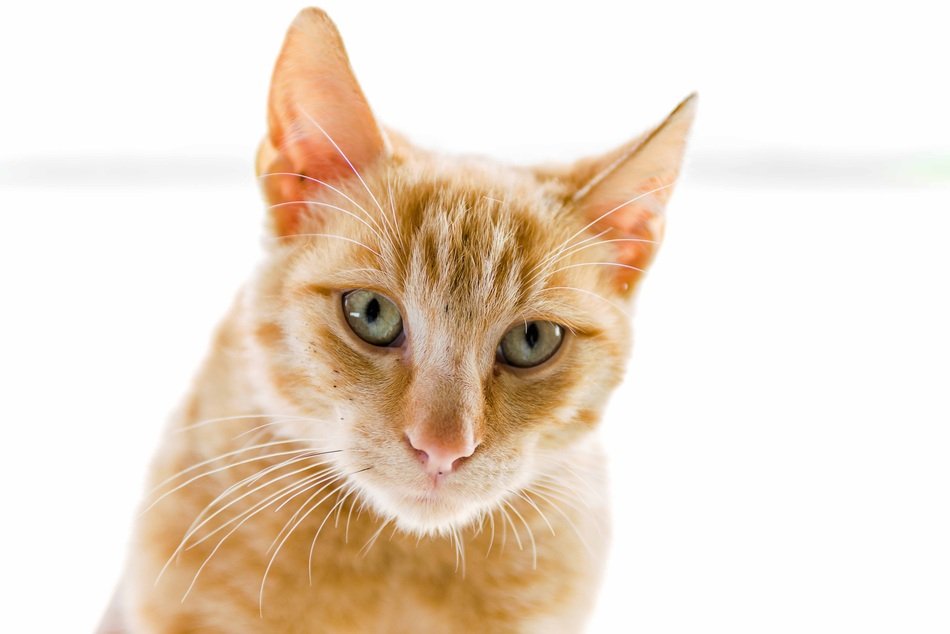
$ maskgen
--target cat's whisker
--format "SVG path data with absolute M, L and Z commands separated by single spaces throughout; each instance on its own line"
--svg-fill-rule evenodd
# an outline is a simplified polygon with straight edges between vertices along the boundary
M 321 485 L 321 488 L 315 492 L 317 494 L 344 478 L 343 471 L 335 468 L 322 471 L 320 477 L 315 480 L 305 489 L 296 493 L 290 498 L 283 501 L 278 507 L 274 509 L 276 513 L 292 501 L 292 499 L 297 497 Z M 304 501 L 290 517 L 265 552 L 269 553 L 275 546 L 283 535 L 283 531 L 297 519 L 303 512 L 303 510 L 314 495 Z
M 557 247 L 531 268 L 528 272 L 530 276 L 525 284 L 526 287 L 531 284 L 538 276 L 543 274 L 542 268 L 554 263 L 567 255 L 564 249 Z M 578 242 L 572 248 L 589 243 L 610 232 L 613 228 L 606 228 L 598 233 L 590 236 Z
M 505 549 L 507 541 L 507 524 L 505 521 L 504 515 L 501 518 L 502 538 L 501 553 L 504 554 Z
M 322 479 L 317 483 L 321 483 L 325 481 L 336 480 L 340 479 L 342 475 L 342 470 L 336 469 L 327 469 L 322 474 Z M 283 502 L 277 507 L 273 510 L 276 512 L 280 511 L 282 508 L 288 504 L 290 500 L 288 499 Z
M 392 520 L 392 518 L 387 518 L 378 529 L 364 545 L 359 552 L 361 556 L 365 558 L 374 544 L 375 544 L 383 530 Z
M 600 240 L 583 244 L 578 243 L 576 247 L 565 252 L 551 262 L 552 265 L 561 260 L 582 251 L 599 246 L 614 243 L 636 243 L 658 245 L 659 241 L 643 238 L 628 238 L 616 238 L 604 240 Z M 597 235 L 603 235 L 609 229 Z
M 631 317 L 626 310 L 612 301 L 595 292 L 580 288 L 569 286 L 552 286 L 543 288 L 540 292 L 548 292 L 558 290 L 570 290 L 595 297 L 605 302 L 617 310 L 629 320 Z
M 276 176 L 295 177 L 309 181 L 320 185 L 337 194 L 352 204 L 366 215 L 367 219 L 374 223 L 377 229 L 382 229 L 372 214 L 371 214 L 362 206 L 352 198 L 339 189 L 330 184 L 325 181 L 299 173 L 293 172 L 271 172 L 260 175 L 259 179 Z
M 313 488 L 326 480 L 326 475 L 322 472 L 292 482 L 271 493 L 212 530 L 200 538 L 188 544 L 193 535 L 187 535 L 183 538 L 181 546 L 185 550 L 192 550 L 215 535 L 226 529 L 233 524 L 240 526 L 264 509 L 283 500 L 285 502 Z M 196 534 L 201 527 L 198 525 L 192 533 Z M 272 484 L 278 479 L 276 478 L 267 484 Z
M 533 487 L 529 487 L 526 489 L 544 501 L 557 513 L 563 518 L 575 534 L 587 553 L 591 558 L 596 559 L 593 549 L 591 548 L 583 534 L 570 517 L 559 505 L 544 494 L 541 493 Z
M 252 414 L 248 415 L 241 415 L 220 417 L 207 419 L 180 427 L 174 429 L 175 433 L 180 433 L 212 424 L 222 422 L 240 421 L 241 420 L 267 418 L 310 418 L 305 416 L 282 414 Z
M 495 541 L 496 530 L 495 525 L 494 513 L 494 509 L 490 509 L 488 513 L 489 522 L 491 531 L 490 536 L 488 547 L 485 554 L 486 560 L 490 554 Z
M 346 484 L 347 475 L 341 470 L 334 470 L 314 485 L 316 486 L 323 485 L 301 504 L 295 512 L 294 512 L 274 539 L 266 552 L 271 552 L 279 542 L 283 543 L 282 536 L 289 526 L 293 525 L 291 531 L 296 527 L 298 518 L 302 519 L 314 509 L 303 512 L 311 500 L 322 492 L 336 483 L 342 481 L 342 484 Z M 316 506 L 318 506 L 327 498 L 323 498 Z M 281 507 L 285 506 L 285 502 Z
M 556 538 L 556 532 L 553 526 L 541 509 L 538 506 L 529 496 L 526 491 L 511 491 L 516 495 L 526 501 L 539 515 L 550 531 L 552 536 Z
M 345 504 L 346 499 L 351 495 L 356 492 L 356 487 L 355 483 L 351 483 L 343 499 L 344 500 L 344 504 L 338 507 L 334 521 L 334 527 L 338 528 L 343 507 Z
M 268 497 L 269 502 L 261 506 L 247 515 L 220 539 L 198 568 L 189 586 L 181 599 L 182 603 L 187 598 L 197 581 L 202 571 L 229 537 L 254 516 L 263 511 L 271 504 L 279 500 L 281 495 Z
M 276 440 L 265 443 L 260 443 L 244 447 L 212 457 L 190 466 L 168 477 L 151 489 L 150 493 L 155 493 L 163 487 L 176 479 L 200 468 L 221 460 L 227 458 L 247 452 L 271 447 L 284 444 L 300 444 L 306 442 L 318 442 L 322 440 L 317 438 L 300 438 L 298 439 L 290 439 Z M 313 448 L 304 448 L 299 451 L 308 451 L 313 450 Z
M 349 543 L 349 535 L 350 527 L 352 516 L 353 511 L 356 506 L 356 503 L 350 505 L 350 508 L 347 514 L 347 518 L 344 531 L 344 543 L 348 545 Z
M 510 515 L 507 511 L 503 506 L 498 506 L 500 512 L 501 512 L 503 517 L 510 525 L 514 534 L 515 539 L 518 546 L 519 550 L 523 550 L 524 548 L 521 540 L 520 535 Z M 502 500 L 502 504 L 506 504 L 506 501 Z
M 448 536 L 451 541 L 454 550 L 455 558 L 455 568 L 454 572 L 458 573 L 460 560 L 459 555 L 459 548 L 457 538 L 457 533 L 454 526 L 448 529 Z
M 396 234 L 394 239 L 390 245 L 390 249 L 393 253 L 397 263 L 401 268 L 406 268 L 408 264 L 408 255 L 406 249 L 400 247 L 402 242 L 398 239 L 398 232 L 399 224 L 395 205 L 391 178 L 387 178 L 387 185 L 389 200 L 389 204 L 393 219 L 394 224 L 396 227 Z
M 228 538 L 249 520 L 256 515 L 278 500 L 281 496 L 272 496 L 266 499 L 270 502 L 261 505 L 254 511 L 248 514 L 219 540 L 198 568 L 189 586 L 181 598 L 181 602 L 184 602 L 194 587 L 201 573 Z M 175 558 L 175 553 L 166 562 L 155 582 L 156 586 L 164 573 Z
M 549 504 L 563 514 L 563 512 L 555 502 L 564 504 L 580 516 L 588 516 L 599 512 L 589 501 L 590 494 L 583 494 L 568 483 L 557 477 L 537 479 L 529 488 L 531 492 L 545 500 Z M 599 535 L 603 535 L 604 527 L 599 523 L 594 522 L 592 526 Z M 600 497 L 595 492 L 592 497 Z M 583 538 L 578 531 L 578 537 Z
M 377 256 L 377 257 L 382 258 L 381 254 L 361 241 L 336 234 L 322 233 L 298 233 L 278 236 L 273 236 L 269 238 L 276 241 L 310 237 L 333 238 L 348 242 L 364 248 Z
M 456 527 L 452 527 L 452 538 L 455 544 L 456 556 L 456 565 L 455 572 L 458 573 L 461 566 L 461 575 L 464 580 L 466 573 L 466 565 L 463 538 Z
M 272 426 L 281 425 L 290 422 L 308 422 L 322 424 L 326 424 L 331 422 L 325 419 L 320 419 L 309 417 L 281 417 L 280 419 L 271 421 L 254 427 L 246 431 L 240 433 L 233 437 L 236 439 L 244 437 L 253 433 Z
M 537 278 L 536 270 L 557 261 L 566 256 L 566 252 L 592 241 L 607 233 L 611 228 L 605 229 L 593 236 L 589 236 L 575 243 L 574 239 L 604 219 L 621 209 L 640 200 L 645 197 L 673 186 L 671 184 L 667 184 L 642 193 L 620 204 L 599 216 L 577 231 L 553 249 L 551 253 L 531 269 L 530 273 L 536 273 L 531 277 L 531 281 Z
M 178 491 L 186 487 L 203 478 L 246 464 L 258 461 L 271 459 L 277 457 L 298 454 L 303 454 L 316 451 L 312 449 L 300 449 L 280 452 L 275 452 L 246 459 L 203 472 L 190 478 L 184 482 L 163 493 L 145 508 L 140 514 L 140 516 L 147 513 L 163 500 Z M 312 453 L 313 456 L 325 455 L 338 452 L 341 450 L 331 450 L 333 451 L 319 452 Z
M 339 493 L 337 493 L 339 499 L 335 503 L 330 509 L 321 523 L 318 528 L 311 543 L 308 556 L 308 576 L 309 584 L 313 585 L 312 571 L 313 563 L 313 555 L 317 541 L 321 532 L 329 517 L 333 514 L 334 510 L 339 510 L 354 490 L 351 484 L 347 484 L 347 490 L 343 497 L 339 498 Z
M 522 523 L 527 531 L 531 546 L 532 556 L 532 569 L 537 570 L 537 547 L 533 531 L 530 525 L 516 507 L 507 500 L 503 500 L 503 503 L 511 509 L 511 510 Z
M 227 498 L 230 494 L 242 487 L 250 486 L 254 484 L 271 473 L 299 462 L 309 460 L 315 455 L 306 453 L 301 455 L 286 459 L 276 464 L 264 468 L 248 476 L 229 486 L 217 496 L 199 513 L 186 533 L 191 531 L 215 505 Z M 318 465 L 327 464 L 319 461 Z
M 579 499 L 582 499 L 586 502 L 586 498 L 595 499 L 601 497 L 601 492 L 599 488 L 592 483 L 580 473 L 576 472 L 571 465 L 560 459 L 555 458 L 552 470 L 541 474 L 536 480 L 540 482 L 546 482 L 553 486 L 557 486 L 567 491 L 578 494 Z M 579 494 L 576 487 L 582 487 L 584 495 L 582 498 Z
M 552 495 L 548 492 L 543 493 L 532 489 L 532 493 L 537 496 L 558 514 L 562 516 L 589 556 L 595 557 L 595 552 L 588 541 L 584 534 L 577 526 L 575 522 L 576 516 L 573 518 L 567 514 L 561 506 L 561 504 L 565 504 L 570 508 L 578 512 L 577 507 L 562 499 Z M 605 526 L 597 521 L 587 523 L 586 528 L 588 531 L 593 530 L 597 539 L 604 539 L 607 537 L 605 533 Z M 592 514 L 596 516 L 599 512 L 593 512 L 589 511 L 580 517 L 590 517 Z
M 584 497 L 579 495 L 576 491 L 563 487 L 554 486 L 539 480 L 532 483 L 531 490 L 542 490 L 549 496 L 553 497 L 558 500 L 567 505 L 573 510 L 581 514 L 589 513 L 592 509 Z
M 571 248 L 571 242 L 577 237 L 598 223 L 620 210 L 646 197 L 658 192 L 671 188 L 674 183 L 668 183 L 640 194 L 618 205 L 597 217 L 576 232 L 566 240 L 556 249 L 559 251 L 565 248 Z
M 559 262 L 575 254 L 590 248 L 613 243 L 630 243 L 659 244 L 654 240 L 635 238 L 615 238 L 617 239 L 601 240 L 582 245 L 567 251 L 560 255 L 551 259 L 546 266 L 553 266 Z M 558 272 L 565 269 L 561 268 L 552 271 L 540 270 L 533 274 L 525 284 L 530 285 L 540 277 L 549 278 Z M 628 267 L 641 273 L 645 270 L 634 267 Z M 583 266 L 590 263 L 579 263 L 571 266 Z M 603 235 L 609 229 L 597 235 Z
M 617 262 L 581 262 L 561 267 L 550 272 L 552 276 L 559 272 L 575 268 L 589 266 L 603 266 L 616 267 L 643 273 L 645 269 Z
M 390 212 L 391 212 L 394 228 L 398 228 L 399 223 L 395 207 L 394 200 L 391 175 L 387 173 L 387 186 L 389 201 Z
M 586 475 L 580 471 L 584 468 L 579 465 L 573 465 L 561 459 L 560 464 L 561 469 L 574 477 L 577 482 L 584 487 L 592 498 L 599 498 L 601 495 L 599 488 L 589 481 L 587 475 L 591 475 L 589 471 Z
M 182 538 L 182 547 L 186 550 L 191 550 L 232 524 L 261 504 L 267 501 L 274 495 L 288 493 L 316 479 L 325 478 L 324 473 L 315 474 L 288 484 L 278 491 L 269 495 L 265 499 L 254 504 L 234 517 L 218 526 L 199 539 L 191 541 L 192 537 L 202 528 L 217 516 L 247 497 L 272 485 L 281 480 L 307 471 L 321 465 L 317 464 L 298 469 L 292 472 L 275 477 L 265 483 L 257 486 L 219 508 L 204 519 Z
M 351 217 L 362 224 L 369 229 L 378 240 L 383 241 L 382 237 L 375 228 L 359 216 L 348 210 L 332 204 L 318 201 L 295 200 L 293 201 L 287 201 L 275 204 L 269 206 L 267 210 L 271 210 L 288 206 L 297 205 L 301 204 L 315 206 L 326 208 L 338 211 Z
M 365 181 L 360 173 L 329 133 L 307 112 L 302 110 L 303 116 L 315 126 L 326 138 L 347 164 L 369 195 L 381 213 L 383 218 L 386 218 L 385 213 L 377 198 Z
M 261 582 L 259 594 L 259 608 L 261 617 L 263 618 L 263 600 L 266 581 L 268 575 L 282 547 L 290 537 L 298 526 L 317 508 L 337 491 L 347 484 L 345 481 L 336 488 L 328 493 L 299 517 L 295 523 L 288 530 L 282 529 L 281 531 L 284 535 L 274 551 L 265 569 Z M 305 507 L 312 499 L 318 495 L 330 485 L 323 486 L 315 492 L 301 505 L 301 509 Z

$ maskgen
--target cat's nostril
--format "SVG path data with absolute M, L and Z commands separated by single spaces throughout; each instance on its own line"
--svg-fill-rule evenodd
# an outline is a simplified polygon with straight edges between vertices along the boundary
M 454 471 L 458 469 L 462 464 L 470 459 L 471 455 L 466 456 L 462 456 L 454 460 L 451 465 L 451 470 Z
M 412 452 L 414 452 L 416 456 L 424 466 L 428 463 L 429 458 L 429 454 L 424 450 L 417 447 L 416 446 L 409 434 L 404 434 L 404 440 Z
M 423 450 L 419 449 L 415 449 L 416 454 L 422 464 L 425 465 L 429 462 L 429 456 L 427 452 Z

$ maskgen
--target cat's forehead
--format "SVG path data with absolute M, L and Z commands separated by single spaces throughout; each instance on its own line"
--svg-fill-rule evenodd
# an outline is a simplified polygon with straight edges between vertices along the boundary
M 468 172 L 465 177 L 421 179 L 403 187 L 395 201 L 397 221 L 402 223 L 399 248 L 393 250 L 396 259 L 388 264 L 396 270 L 404 293 L 414 301 L 442 302 L 442 307 L 466 306 L 470 312 L 497 313 L 514 307 L 525 300 L 535 286 L 532 276 L 536 269 L 571 228 L 559 226 L 561 203 L 555 195 L 527 177 L 486 178 L 481 174 Z

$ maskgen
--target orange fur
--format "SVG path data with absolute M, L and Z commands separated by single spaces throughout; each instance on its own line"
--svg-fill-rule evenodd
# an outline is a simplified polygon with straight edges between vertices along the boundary
M 127 627 L 132 632 L 572 632 L 581 629 L 595 594 L 606 551 L 607 512 L 602 458 L 593 432 L 609 393 L 622 377 L 631 339 L 625 308 L 641 272 L 655 252 L 668 190 L 677 173 L 695 100 L 687 101 L 653 132 L 607 156 L 568 168 L 508 168 L 485 161 L 431 155 L 378 128 L 353 76 L 334 26 L 322 12 L 308 9 L 297 18 L 278 61 L 271 94 L 270 129 L 257 158 L 265 196 L 273 206 L 268 255 L 225 319 L 207 360 L 152 466 L 149 505 L 138 524 L 121 598 Z M 377 348 L 353 335 L 342 312 L 341 295 L 351 289 L 372 289 L 394 300 L 402 315 L 406 340 L 398 347 Z M 552 359 L 533 369 L 501 365 L 496 350 L 507 329 L 526 320 L 553 320 L 569 332 Z M 428 425 L 433 436 L 448 441 L 467 430 L 480 442 L 474 454 L 441 480 L 424 474 L 404 434 L 414 424 Z

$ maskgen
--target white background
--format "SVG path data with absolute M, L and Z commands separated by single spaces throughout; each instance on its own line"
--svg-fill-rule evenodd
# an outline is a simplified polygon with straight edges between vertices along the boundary
M 866 2 L 440 3 L 327 1 L 370 101 L 381 120 L 427 146 L 518 161 L 568 159 L 615 145 L 660 119 L 687 92 L 702 93 L 689 169 L 671 204 L 667 242 L 641 293 L 635 320 L 638 339 L 627 382 L 617 392 L 603 426 L 613 475 L 616 538 L 592 632 L 950 632 L 950 98 L 946 79 L 950 48 L 938 3 L 905 1 L 880 10 Z M 0 290 L 3 302 L 0 360 L 4 632 L 80 632 L 92 629 L 118 575 L 146 464 L 167 415 L 185 389 L 229 300 L 258 257 L 263 211 L 252 174 L 252 155 L 263 128 L 265 96 L 272 62 L 299 2 L 89 2 L 4 3 L 0 13 Z

